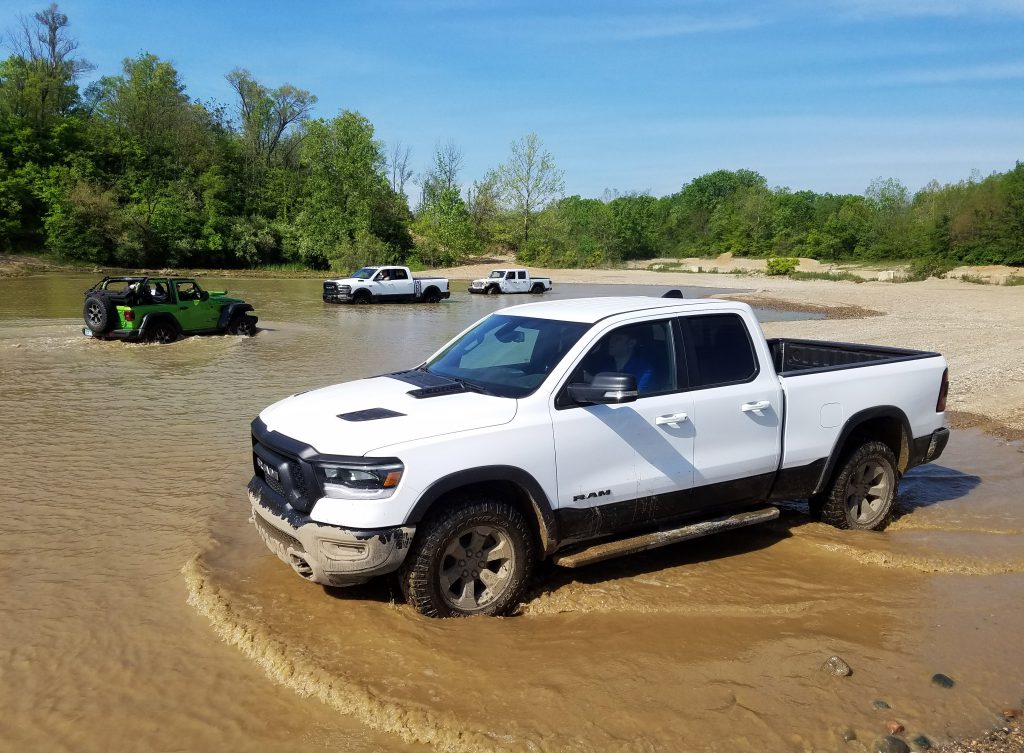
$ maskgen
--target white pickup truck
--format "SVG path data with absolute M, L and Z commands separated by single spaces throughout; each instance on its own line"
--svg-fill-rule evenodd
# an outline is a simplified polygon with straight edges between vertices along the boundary
M 840 528 L 879 529 L 890 520 L 901 475 L 909 468 L 939 458 L 949 438 L 943 422 L 948 384 L 946 361 L 940 354 L 885 347 L 790 339 L 766 340 L 750 307 L 733 301 L 613 297 L 539 302 L 507 308 L 479 320 L 414 369 L 367 378 L 294 395 L 266 408 L 252 423 L 254 475 L 248 488 L 254 523 L 268 547 L 305 579 L 341 587 L 396 571 L 407 601 L 431 617 L 505 613 L 516 608 L 535 563 L 547 558 L 567 568 L 778 517 L 777 500 L 808 498 L 812 514 Z
M 550 278 L 544 277 L 532 277 L 527 269 L 496 269 L 491 272 L 487 278 L 474 279 L 470 284 L 469 289 L 470 294 L 528 293 L 540 294 L 552 289 L 552 282 Z
M 346 278 L 327 280 L 323 283 L 323 301 L 333 303 L 354 303 L 359 304 L 383 302 L 415 302 L 436 303 L 450 297 L 449 284 L 447 278 L 415 278 L 407 266 L 372 266 L 363 268 Z

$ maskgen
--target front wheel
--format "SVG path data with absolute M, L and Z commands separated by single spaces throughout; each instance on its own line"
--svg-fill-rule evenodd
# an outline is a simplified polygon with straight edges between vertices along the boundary
M 256 325 L 256 321 L 253 317 L 243 314 L 234 317 L 230 322 L 227 329 L 228 334 L 233 335 L 249 337 L 255 336 L 257 330 Z
M 533 566 L 534 552 L 533 535 L 519 510 L 495 498 L 483 495 L 460 500 L 423 524 L 399 573 L 401 588 L 408 602 L 419 612 L 429 617 L 456 617 L 506 614 L 518 604 Z
M 825 495 L 812 501 L 812 511 L 818 511 L 822 521 L 842 529 L 881 530 L 888 524 L 894 511 L 898 484 L 897 466 L 895 457 L 889 445 L 876 441 L 870 441 L 861 445 L 849 455 Z
M 486 288 L 485 293 L 488 295 L 496 295 L 500 293 L 500 290 L 498 286 L 493 285 Z

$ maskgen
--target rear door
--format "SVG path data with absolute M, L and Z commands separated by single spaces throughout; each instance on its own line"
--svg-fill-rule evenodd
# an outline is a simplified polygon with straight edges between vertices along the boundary
M 715 507 L 765 499 L 779 465 L 783 408 L 782 386 L 770 364 L 762 369 L 746 320 L 738 313 L 712 313 L 680 317 L 679 324 L 693 403 L 691 419 L 695 434 L 694 457 L 694 506 Z

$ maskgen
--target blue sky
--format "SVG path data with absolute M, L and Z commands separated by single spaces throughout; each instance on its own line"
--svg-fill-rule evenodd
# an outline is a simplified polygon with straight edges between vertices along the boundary
M 410 145 L 416 171 L 424 169 L 437 143 L 453 140 L 465 154 L 462 182 L 470 182 L 507 158 L 510 141 L 536 131 L 565 173 L 566 192 L 598 197 L 604 189 L 668 194 L 700 174 L 721 168 L 758 170 L 772 186 L 861 194 L 875 176 L 895 177 L 914 191 L 932 179 L 950 182 L 1012 168 L 1024 155 L 1024 0 L 822 0 L 634 2 L 475 2 L 464 0 L 379 0 L 371 2 L 180 2 L 67 0 L 59 5 L 69 16 L 83 56 L 97 65 L 96 76 L 120 72 L 121 59 L 147 51 L 174 62 L 192 98 L 234 103 L 223 76 L 234 67 L 246 67 L 265 85 L 294 84 L 318 95 L 317 116 L 332 117 L 343 109 L 357 110 L 370 119 L 380 140 Z M 39 10 L 46 3 L 0 0 L 0 26 L 11 29 L 17 16 Z

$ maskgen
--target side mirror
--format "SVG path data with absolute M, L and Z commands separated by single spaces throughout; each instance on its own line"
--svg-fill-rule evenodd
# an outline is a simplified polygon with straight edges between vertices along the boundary
M 603 372 L 596 375 L 591 384 L 576 383 L 568 385 L 568 392 L 573 401 L 579 404 L 618 404 L 632 402 L 638 398 L 638 390 L 635 375 L 624 373 Z
M 200 300 L 203 301 L 207 301 L 209 298 L 209 293 L 205 290 L 200 292 Z

